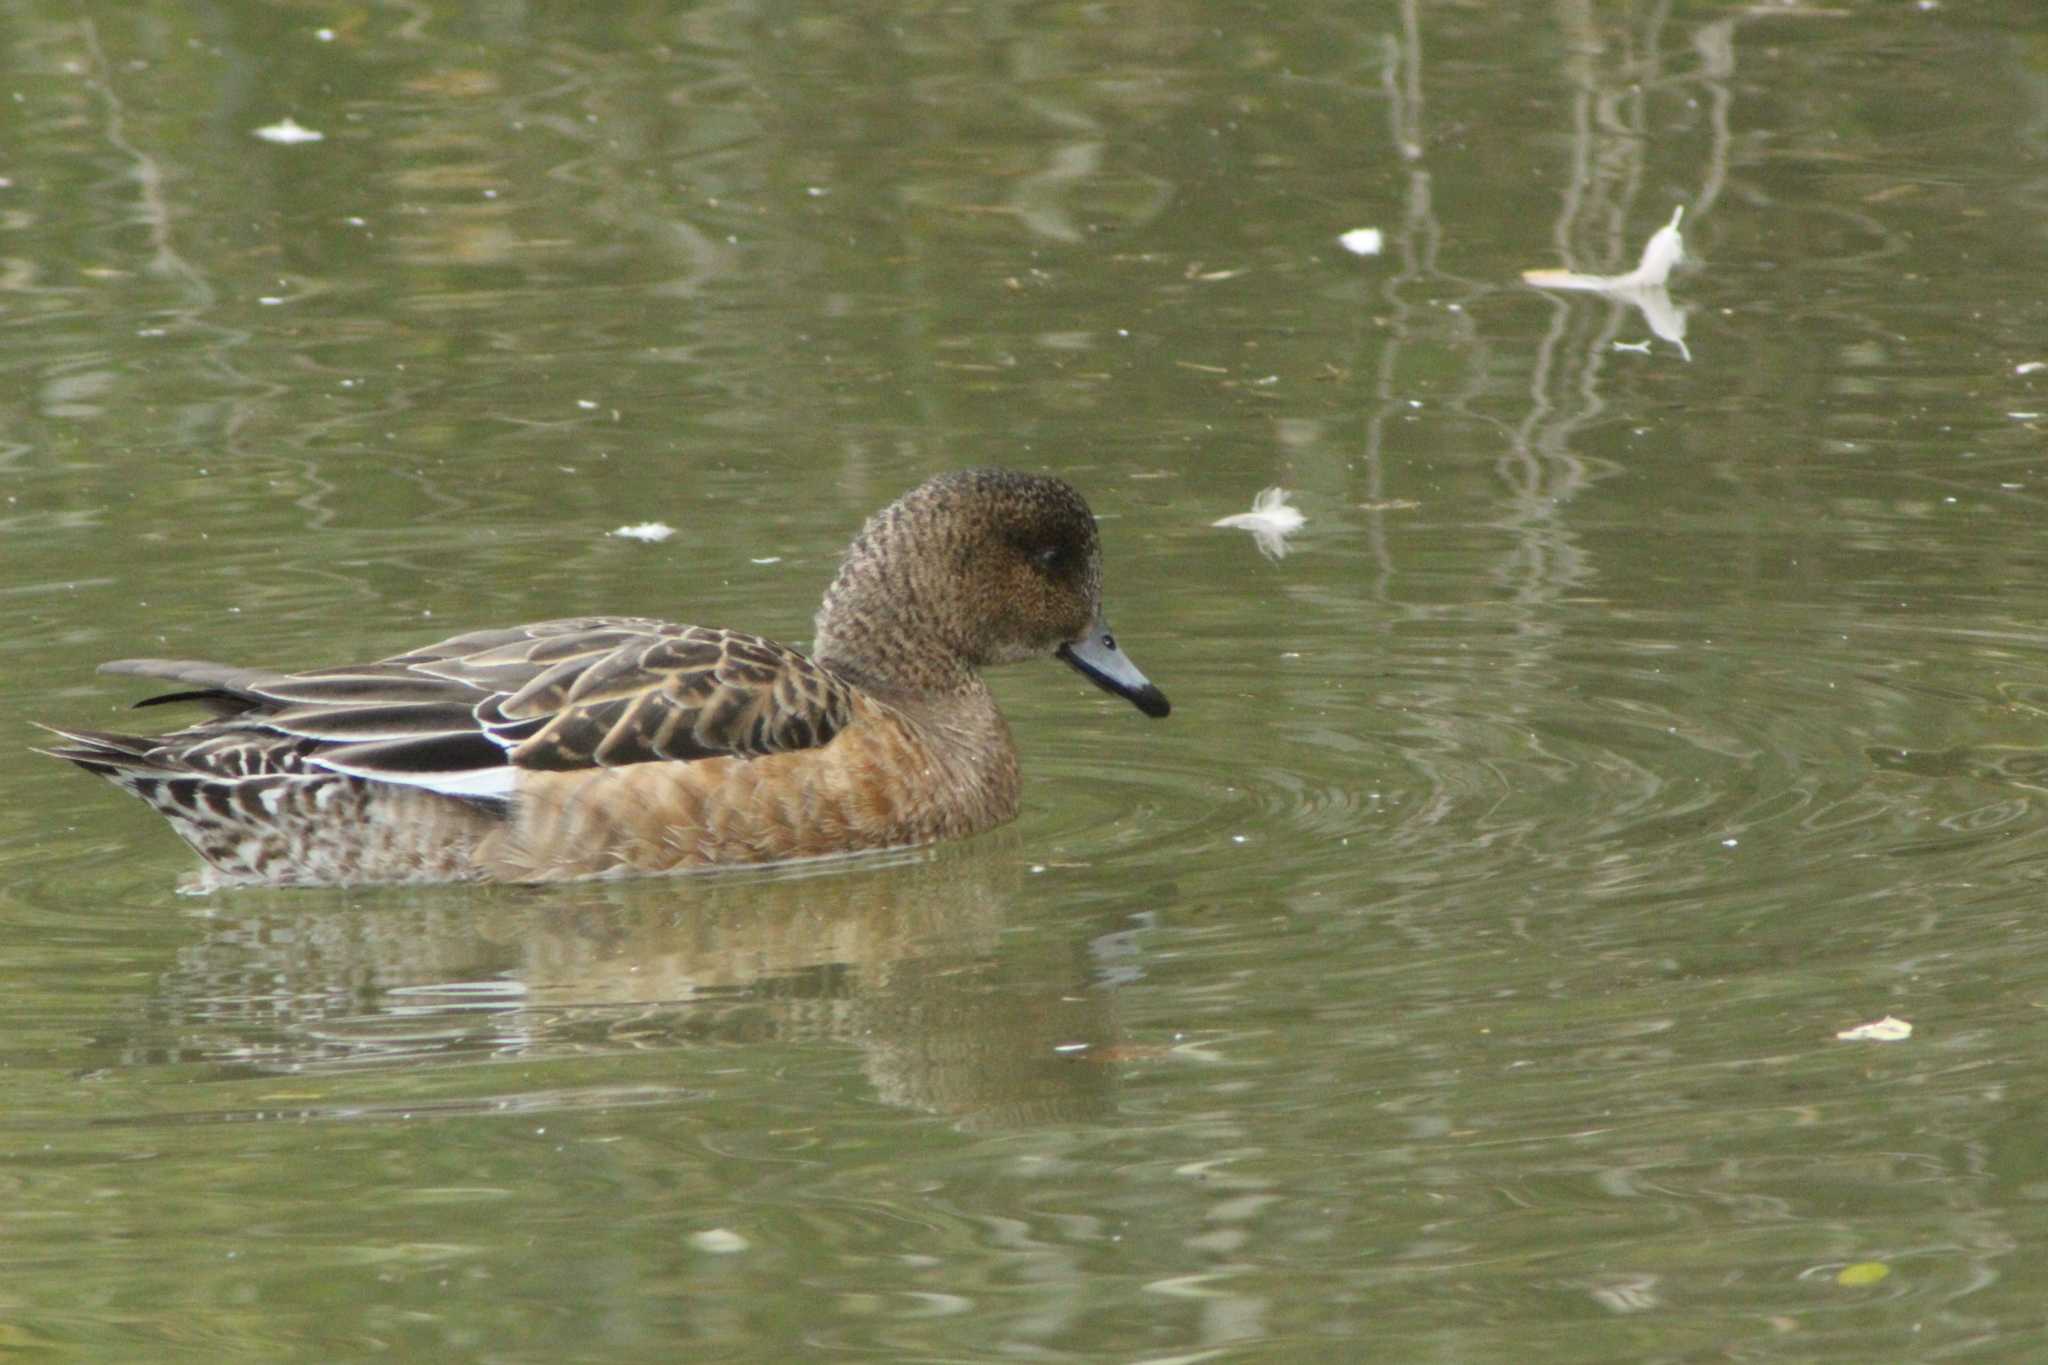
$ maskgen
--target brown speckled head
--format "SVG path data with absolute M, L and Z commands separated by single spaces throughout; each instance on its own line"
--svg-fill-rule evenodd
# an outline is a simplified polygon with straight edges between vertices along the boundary
M 1102 621 L 1100 544 L 1094 519 L 1082 497 L 1069 483 L 1055 477 L 996 469 L 976 469 L 935 476 L 872 517 L 853 542 L 816 618 L 815 654 L 819 662 L 874 685 L 910 692 L 942 692 L 968 685 L 980 667 L 1058 654 L 1100 685 L 1154 715 L 1165 714 L 1166 700 L 1117 650 Z

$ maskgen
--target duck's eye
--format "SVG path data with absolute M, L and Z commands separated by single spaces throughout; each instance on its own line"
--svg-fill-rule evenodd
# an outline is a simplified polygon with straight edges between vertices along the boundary
M 1060 560 L 1060 549 L 1056 546 L 1047 546 L 1036 551 L 1033 556 L 1035 563 L 1041 568 L 1049 571 L 1057 567 Z

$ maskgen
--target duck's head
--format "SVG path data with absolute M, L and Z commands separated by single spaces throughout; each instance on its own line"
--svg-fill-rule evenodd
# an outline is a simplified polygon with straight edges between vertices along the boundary
M 818 615 L 816 649 L 819 658 L 883 680 L 916 673 L 921 683 L 939 674 L 1051 655 L 1062 659 L 1105 690 L 1122 697 L 1151 717 L 1167 716 L 1170 704 L 1119 648 L 1100 610 L 1101 552 L 1095 520 L 1078 490 L 1054 476 L 979 468 L 935 476 L 875 515 L 855 539 Z

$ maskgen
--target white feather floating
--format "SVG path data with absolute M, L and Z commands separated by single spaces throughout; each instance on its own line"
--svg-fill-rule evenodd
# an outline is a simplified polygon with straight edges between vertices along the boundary
M 1675 210 L 1669 223 L 1655 232 L 1646 244 L 1636 269 L 1623 274 L 1596 275 L 1551 269 L 1534 269 L 1521 272 L 1524 282 L 1546 288 L 1617 293 L 1665 287 L 1672 270 L 1684 257 L 1684 242 L 1679 227 L 1684 210 L 1681 205 Z
M 1685 340 L 1685 310 L 1674 304 L 1666 288 L 1671 271 L 1685 256 L 1684 242 L 1679 226 L 1684 210 L 1680 205 L 1667 224 L 1651 235 L 1633 272 L 1611 275 L 1595 275 L 1555 269 L 1534 269 L 1522 271 L 1523 282 L 1543 289 L 1600 292 L 1637 308 L 1654 335 L 1676 344 L 1683 358 L 1691 359 Z M 1624 343 L 1616 343 L 1618 349 L 1642 349 Z
M 1870 1041 L 1889 1042 L 1905 1040 L 1911 1036 L 1913 1028 L 1910 1022 L 1888 1015 L 1881 1019 L 1837 1032 L 1836 1039 L 1846 1041 Z
M 251 130 L 254 136 L 267 142 L 283 145 L 293 145 L 323 141 L 325 134 L 319 131 L 297 124 L 295 120 L 288 116 L 278 122 Z
M 1223 517 L 1210 524 L 1215 527 L 1250 531 L 1261 554 L 1276 560 L 1284 557 L 1288 550 L 1286 539 L 1307 523 L 1304 514 L 1289 504 L 1290 493 L 1275 485 L 1256 494 L 1251 511 Z
M 1376 256 L 1382 253 L 1385 238 L 1379 228 L 1357 228 L 1341 234 L 1337 240 L 1345 250 L 1361 256 Z

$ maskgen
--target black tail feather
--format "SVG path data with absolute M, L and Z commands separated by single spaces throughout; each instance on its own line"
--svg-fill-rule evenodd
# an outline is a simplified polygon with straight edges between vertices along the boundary
M 151 756 L 161 741 L 155 738 L 96 731 L 68 729 L 38 725 L 42 729 L 68 742 L 64 745 L 46 748 L 36 747 L 32 751 L 75 764 L 89 771 L 105 776 L 120 772 L 154 771 L 167 772 L 174 769 Z

